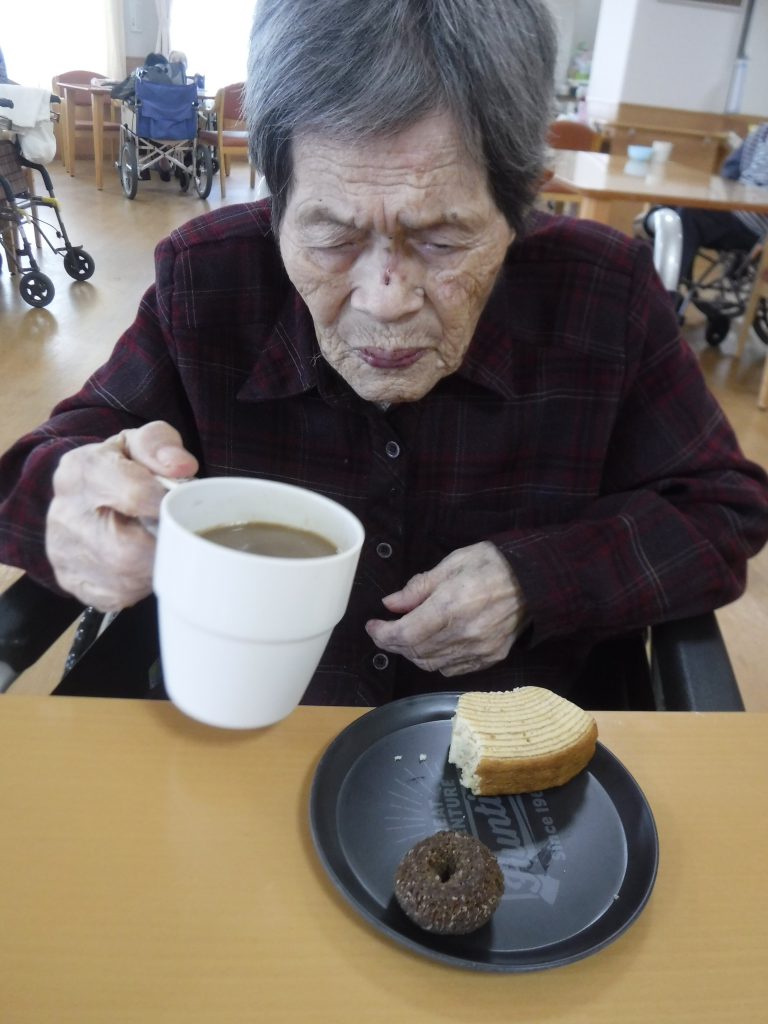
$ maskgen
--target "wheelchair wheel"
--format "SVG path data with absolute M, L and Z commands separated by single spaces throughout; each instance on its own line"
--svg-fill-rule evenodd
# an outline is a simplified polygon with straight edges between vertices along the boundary
M 30 305 L 39 308 L 47 306 L 53 299 L 55 292 L 54 284 L 48 276 L 39 271 L 29 271 L 22 276 L 19 283 L 19 289 L 22 299 Z
M 715 314 L 708 319 L 705 335 L 706 341 L 709 345 L 715 347 L 719 346 L 729 333 L 731 321 L 727 316 Z
M 752 325 L 757 335 L 763 343 L 768 345 L 768 300 L 764 297 L 759 300 L 755 316 Z
M 86 281 L 93 275 L 95 268 L 95 263 L 92 257 L 80 247 L 74 247 L 66 253 L 63 259 L 64 268 L 67 274 L 76 281 Z
M 198 143 L 195 145 L 193 171 L 196 191 L 201 199 L 206 199 L 210 193 L 212 187 L 213 171 L 211 151 L 208 146 Z
M 139 176 L 138 169 L 137 147 L 135 141 L 128 139 L 123 145 L 121 153 L 120 174 L 123 191 L 127 198 L 134 199 L 137 193 Z

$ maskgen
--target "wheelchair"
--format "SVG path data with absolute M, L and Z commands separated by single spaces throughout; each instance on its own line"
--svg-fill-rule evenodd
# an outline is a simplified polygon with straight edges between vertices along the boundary
M 101 614 L 85 609 L 73 597 L 63 597 L 43 587 L 24 575 L 0 595 L 0 693 L 8 689 L 20 673 L 33 664 L 78 617 L 80 622 L 73 647 L 54 695 L 166 699 L 159 662 L 156 602 L 152 596 L 108 619 L 104 629 Z M 569 697 L 583 707 L 596 710 L 741 711 L 745 708 L 714 612 L 694 617 L 658 624 L 645 630 L 604 640 L 593 649 Z
M 198 140 L 198 129 L 202 113 L 196 85 L 192 83 L 180 85 L 152 83 L 136 77 L 134 96 L 124 101 L 121 127 L 120 156 L 117 167 L 124 194 L 129 199 L 135 199 L 139 183 L 154 168 L 169 176 L 172 172 L 177 178 L 182 192 L 187 192 L 192 181 L 199 197 L 204 200 L 210 194 L 214 170 L 211 148 Z
M 705 339 L 710 346 L 718 347 L 728 335 L 733 321 L 744 316 L 755 280 L 761 252 L 761 246 L 755 246 L 751 251 L 699 249 L 694 262 L 696 273 L 691 280 L 680 279 L 676 286 L 676 305 L 679 321 L 683 322 L 687 309 L 692 306 L 706 317 Z M 656 207 L 635 220 L 634 231 L 636 236 L 655 240 L 657 218 L 663 211 L 669 214 L 675 212 L 668 208 Z M 768 346 L 768 302 L 763 296 L 758 302 L 752 325 L 757 337 Z
M 697 253 L 697 261 L 702 268 L 692 282 L 681 282 L 682 295 L 678 312 L 682 317 L 690 304 L 706 316 L 705 338 L 708 344 L 714 347 L 719 346 L 729 333 L 733 321 L 744 315 L 755 280 L 760 251 L 756 249 L 751 252 L 702 250 Z M 757 337 L 768 346 L 768 302 L 762 296 L 758 302 L 752 325 Z

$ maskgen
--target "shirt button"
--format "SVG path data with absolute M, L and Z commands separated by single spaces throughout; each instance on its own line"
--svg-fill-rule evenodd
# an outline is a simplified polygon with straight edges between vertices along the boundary
M 388 441 L 385 446 L 385 451 L 388 456 L 393 459 L 398 458 L 400 451 L 400 446 L 394 441 Z
M 389 660 L 386 654 L 382 653 L 378 653 L 373 656 L 372 663 L 374 668 L 378 670 L 383 670 L 387 668 L 389 664 Z
M 390 558 L 393 552 L 392 546 L 386 542 L 382 542 L 376 545 L 376 552 L 380 558 L 385 559 Z

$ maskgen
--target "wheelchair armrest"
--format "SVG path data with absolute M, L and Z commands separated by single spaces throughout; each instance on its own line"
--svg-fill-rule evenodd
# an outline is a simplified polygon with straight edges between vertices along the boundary
M 710 612 L 695 617 L 663 623 L 652 627 L 650 644 L 652 681 L 659 709 L 670 711 L 744 711 L 744 705 L 727 651 L 714 612 Z
M 36 661 L 83 611 L 83 606 L 74 598 L 61 596 L 37 583 L 27 576 L 22 576 L 0 595 L 0 693 L 5 691 L 19 674 Z

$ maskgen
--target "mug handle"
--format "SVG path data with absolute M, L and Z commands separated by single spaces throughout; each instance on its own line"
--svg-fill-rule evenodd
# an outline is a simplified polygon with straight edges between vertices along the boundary
M 169 478 L 155 473 L 155 477 L 161 485 L 168 490 L 172 490 L 181 484 L 189 482 L 196 478 L 192 477 Z M 143 516 L 139 516 L 138 521 L 148 533 L 157 538 L 158 534 L 158 519 L 154 517 Z

